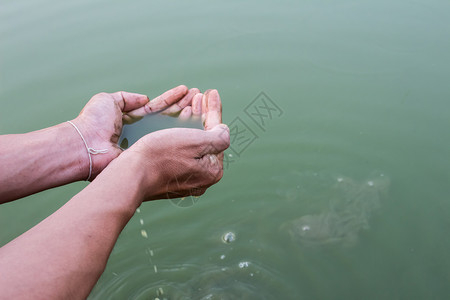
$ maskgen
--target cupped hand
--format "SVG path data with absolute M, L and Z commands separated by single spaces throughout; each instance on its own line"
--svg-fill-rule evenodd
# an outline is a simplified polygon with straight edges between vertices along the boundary
M 82 110 L 77 118 L 72 121 L 78 128 L 84 137 L 89 147 L 98 150 L 106 150 L 108 152 L 96 155 L 92 155 L 92 174 L 90 179 L 92 180 L 114 159 L 123 151 L 117 145 L 122 129 L 124 123 L 131 123 L 142 118 L 145 114 L 157 113 L 161 112 L 173 115 L 183 110 L 186 106 L 190 106 L 193 98 L 199 91 L 195 89 L 188 90 L 187 86 L 181 85 L 166 92 L 150 101 L 146 95 L 125 92 L 107 93 L 101 93 L 93 96 Z M 89 166 L 88 154 L 86 152 L 86 177 L 87 177 Z
M 217 90 L 208 90 L 202 95 L 198 93 L 195 97 L 189 113 L 202 118 L 206 130 L 183 128 L 166 129 L 151 133 L 143 137 L 122 154 L 121 158 L 126 159 L 138 160 L 136 174 L 140 174 L 144 177 L 142 189 L 144 190 L 145 200 L 176 198 L 191 195 L 197 196 L 203 194 L 207 188 L 219 181 L 223 175 L 223 151 L 229 147 L 230 141 L 229 129 L 225 124 L 221 124 L 221 102 Z M 131 177 L 123 180 L 133 180 Z

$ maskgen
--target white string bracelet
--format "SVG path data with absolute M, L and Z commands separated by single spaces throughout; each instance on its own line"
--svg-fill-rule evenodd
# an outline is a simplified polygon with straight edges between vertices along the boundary
M 103 154 L 108 152 L 108 149 L 98 150 L 88 147 L 87 143 L 82 134 L 75 124 L 73 122 L 69 121 L 66 121 L 74 127 L 79 134 L 83 141 L 86 147 L 88 153 L 89 159 L 89 175 L 86 180 L 87 181 L 89 181 L 91 177 L 92 173 L 92 160 L 91 153 L 92 155 L 99 154 Z

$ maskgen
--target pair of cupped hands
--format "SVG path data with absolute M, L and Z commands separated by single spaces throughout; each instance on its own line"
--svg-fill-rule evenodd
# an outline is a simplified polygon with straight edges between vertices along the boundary
M 144 201 L 158 199 L 183 197 L 189 195 L 198 196 L 203 194 L 207 188 L 219 181 L 223 175 L 223 151 L 229 147 L 230 141 L 229 129 L 221 120 L 222 107 L 219 93 L 215 90 L 208 90 L 202 94 L 198 88 L 188 89 L 185 85 L 180 85 L 151 100 L 145 95 L 125 92 L 107 93 L 101 93 L 93 96 L 85 106 L 77 118 L 72 121 L 79 129 L 83 135 L 88 146 L 95 149 L 108 149 L 106 153 L 92 155 L 92 178 L 96 177 L 114 160 L 120 160 L 123 167 L 128 167 L 138 166 L 140 172 L 144 172 L 144 176 L 148 179 L 142 188 L 144 192 Z M 144 136 L 124 152 L 118 145 L 119 138 L 124 124 L 129 124 L 137 121 L 145 116 L 158 113 L 178 117 L 182 119 L 201 118 L 204 126 L 204 130 L 188 128 L 174 128 L 155 131 Z M 84 167 L 87 171 L 89 166 L 87 159 Z M 122 178 L 125 182 L 135 178 Z

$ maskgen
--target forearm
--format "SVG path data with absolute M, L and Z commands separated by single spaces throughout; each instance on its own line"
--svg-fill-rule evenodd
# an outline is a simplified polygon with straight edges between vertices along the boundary
M 45 129 L 24 134 L 17 134 L 0 136 L 0 203 L 11 201 L 46 189 L 76 181 L 86 179 L 89 171 L 89 158 L 85 147 L 80 137 L 73 127 L 68 123 L 64 123 Z
M 135 171 L 139 166 L 133 166 L 128 159 L 127 166 L 121 165 L 120 158 L 110 164 L 92 183 L 52 215 L 30 230 L 0 249 L 0 288 L 2 292 L 0 299 L 77 299 L 86 298 L 103 271 L 111 251 L 120 233 L 142 201 L 143 196 L 140 190 L 141 182 Z

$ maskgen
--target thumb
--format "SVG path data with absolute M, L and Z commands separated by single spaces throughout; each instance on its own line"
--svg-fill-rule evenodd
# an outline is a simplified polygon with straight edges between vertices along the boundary
M 230 145 L 230 134 L 228 126 L 224 124 L 218 124 L 211 129 L 204 132 L 206 138 L 209 145 L 208 147 L 204 148 L 202 155 L 209 154 L 217 154 L 227 149 Z
M 149 100 L 148 96 L 140 94 L 135 93 L 131 93 L 123 91 L 119 91 L 121 92 L 112 93 L 111 95 L 115 102 L 117 102 L 123 112 L 128 112 L 134 110 L 143 106 L 149 102 Z

